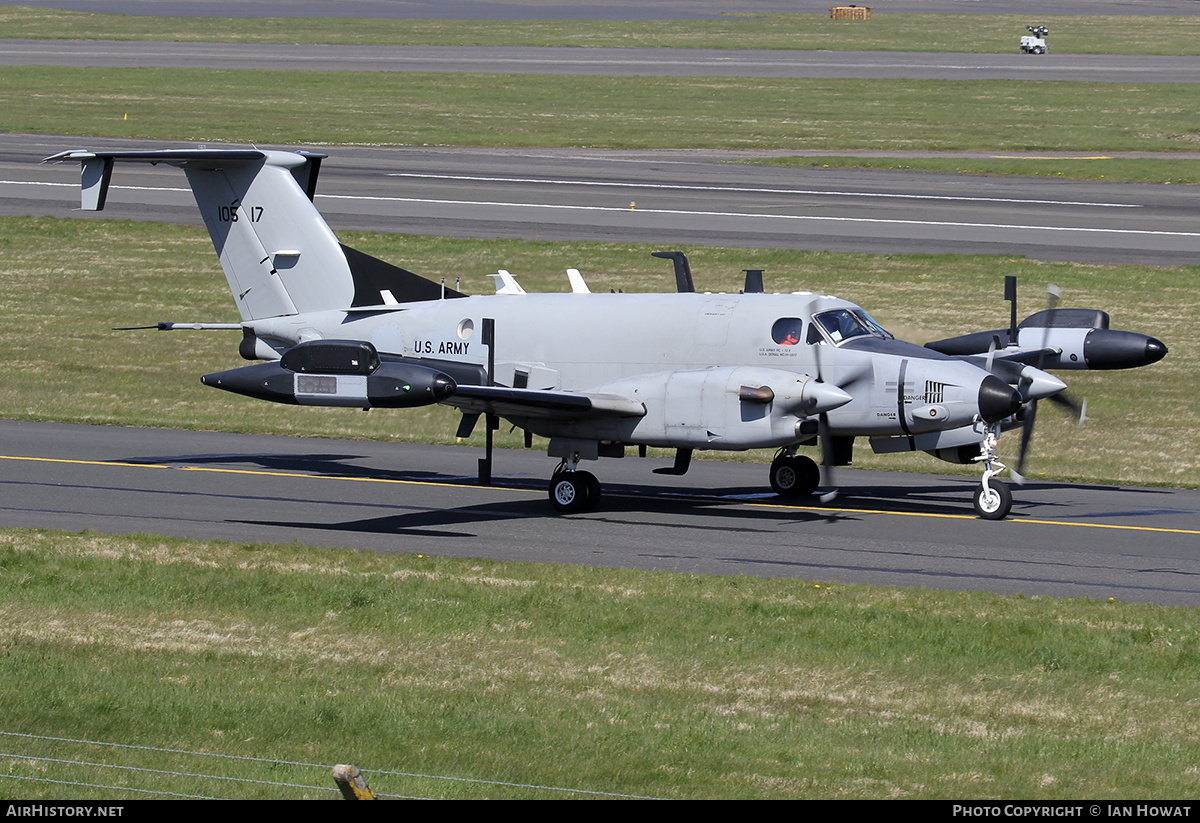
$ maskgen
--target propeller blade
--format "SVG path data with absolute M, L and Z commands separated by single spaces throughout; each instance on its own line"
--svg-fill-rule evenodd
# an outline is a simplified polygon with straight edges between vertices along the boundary
M 1022 429 L 1021 440 L 1016 468 L 1010 472 L 1013 479 L 1018 485 L 1023 485 L 1025 481 L 1024 473 L 1025 465 L 1032 439 L 1037 410 L 1037 399 L 1035 398 L 1028 403 Z M 1048 396 L 1049 400 L 1078 414 L 1081 424 L 1085 415 L 1086 399 L 1082 407 L 1077 405 L 1061 391 Z M 1053 312 L 1062 296 L 1062 289 L 1053 283 L 1047 287 L 1047 312 Z M 1040 370 L 1044 361 L 1052 320 L 1051 314 L 1045 326 L 1041 348 L 1042 352 L 1038 356 L 1036 367 Z M 1020 391 L 1024 397 L 1029 388 L 1023 379 Z
M 999 338 L 997 335 L 993 335 L 987 354 L 985 368 L 989 373 L 993 373 L 993 365 L 995 352 L 999 345 Z
M 823 412 L 818 415 L 818 436 L 822 453 L 821 472 L 823 481 L 831 490 L 819 496 L 819 500 L 823 503 L 833 502 L 837 495 L 837 490 L 833 475 L 833 468 L 834 458 L 833 443 L 829 428 L 827 413 Z M 815 379 L 819 382 L 824 383 L 821 360 L 821 350 L 824 343 L 818 343 L 810 347 L 813 353 L 817 374 Z
M 1048 399 L 1068 411 L 1074 416 L 1078 418 L 1078 424 L 1081 425 L 1086 418 L 1086 412 L 1087 402 L 1085 397 L 1082 403 L 1077 403 L 1063 393 L 1058 393 L 1049 397 Z
M 834 478 L 834 464 L 835 460 L 833 439 L 830 433 L 827 413 L 821 413 L 818 418 L 818 432 L 822 453 L 822 476 L 825 484 L 830 487 L 829 491 L 819 496 L 821 503 L 830 503 L 837 497 L 838 491 Z
M 1024 467 L 1032 437 L 1037 408 L 1037 399 L 1028 403 L 1023 426 L 1016 470 L 1012 472 L 1013 479 L 1021 486 L 1024 482 Z

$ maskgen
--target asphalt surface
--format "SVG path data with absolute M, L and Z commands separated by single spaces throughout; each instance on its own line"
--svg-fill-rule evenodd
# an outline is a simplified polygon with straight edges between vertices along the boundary
M 479 447 L 441 447 L 0 421 L 0 524 L 13 527 L 148 533 L 245 541 L 295 541 L 314 546 L 688 572 L 1093 598 L 1190 606 L 1200 605 L 1200 491 L 1039 483 L 1018 490 L 1011 519 L 992 523 L 975 518 L 969 499 L 977 479 L 844 470 L 838 474 L 842 493 L 831 505 L 785 506 L 766 487 L 766 466 L 698 460 L 682 479 L 651 474 L 664 460 L 605 460 L 593 466 L 606 488 L 598 511 L 564 517 L 551 513 L 545 484 L 555 462 L 538 452 L 497 451 L 494 488 L 475 483 Z
M 570 149 L 371 148 L 335 147 L 322 167 L 317 203 L 333 228 L 471 237 L 642 242 L 676 246 L 713 245 L 891 253 L 971 253 L 1021 255 L 1043 260 L 1168 265 L 1200 262 L 1197 187 L 1169 186 L 751 166 L 724 161 L 773 154 L 693 151 L 594 151 Z M 68 148 L 151 148 L 163 143 L 40 135 L 0 135 L 0 215 L 96 216 L 79 212 L 77 164 L 39 165 L 39 159 Z M 130 165 L 117 168 L 104 217 L 201 224 L 184 176 L 176 169 Z M 588 261 L 563 261 L 585 270 Z
M 781 79 L 862 79 L 971 80 L 998 79 L 1058 81 L 1188 83 L 1200 82 L 1200 57 L 1129 55 L 1045 55 L 957 53 L 618 48 L 351 45 L 25 40 L 0 40 L 0 65 L 130 68 L 150 67 L 304 71 L 449 72 L 561 75 L 704 77 L 712 76 Z

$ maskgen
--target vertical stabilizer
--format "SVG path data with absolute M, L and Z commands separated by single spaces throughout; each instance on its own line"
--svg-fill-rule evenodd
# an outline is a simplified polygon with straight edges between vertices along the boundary
M 110 152 L 68 151 L 46 159 L 53 161 L 78 160 L 81 164 L 82 209 L 99 211 L 105 207 L 113 166 L 116 161 L 174 165 L 184 170 L 243 320 L 350 307 L 355 297 L 355 282 L 346 253 L 311 201 L 322 155 L 308 152 L 283 152 L 234 149 L 186 149 L 178 150 Z
M 184 168 L 243 320 L 348 307 L 355 293 L 350 270 L 341 246 L 294 175 L 310 161 L 304 155 L 265 151 L 259 160 L 227 162 L 189 162 Z
M 105 204 L 115 161 L 173 165 L 184 170 L 243 320 L 464 296 L 421 277 L 341 245 L 312 202 L 323 153 L 204 148 L 150 151 L 66 151 L 45 160 L 81 162 L 82 209 L 102 210 Z

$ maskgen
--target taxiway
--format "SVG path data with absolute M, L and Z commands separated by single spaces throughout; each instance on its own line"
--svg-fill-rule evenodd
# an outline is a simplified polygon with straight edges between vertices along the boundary
M 493 488 L 475 484 L 479 447 L 450 447 L 0 421 L 0 464 L 3 468 L 0 526 L 123 533 L 144 532 L 205 539 L 289 542 L 367 550 L 719 574 L 1093 598 L 1200 606 L 1200 491 L 1034 482 L 1017 491 L 1014 513 L 1006 522 L 977 520 L 969 499 L 978 478 L 844 470 L 838 474 L 843 493 L 832 504 L 787 505 L 769 492 L 765 465 L 699 460 L 685 477 L 661 477 L 649 470 L 668 461 L 630 457 L 600 465 L 606 496 L 596 512 L 566 517 L 552 514 L 545 485 L 554 461 L 535 451 L 498 451 Z

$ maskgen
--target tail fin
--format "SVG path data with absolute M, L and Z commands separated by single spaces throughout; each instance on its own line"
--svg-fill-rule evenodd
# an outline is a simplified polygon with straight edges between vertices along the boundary
M 80 161 L 82 166 L 82 209 L 103 210 L 115 160 L 174 165 L 184 170 L 243 320 L 349 308 L 462 296 L 457 291 L 441 289 L 438 284 L 341 245 L 312 202 L 323 153 L 222 149 L 183 149 L 177 150 L 109 152 L 69 151 L 52 156 L 47 161 Z

